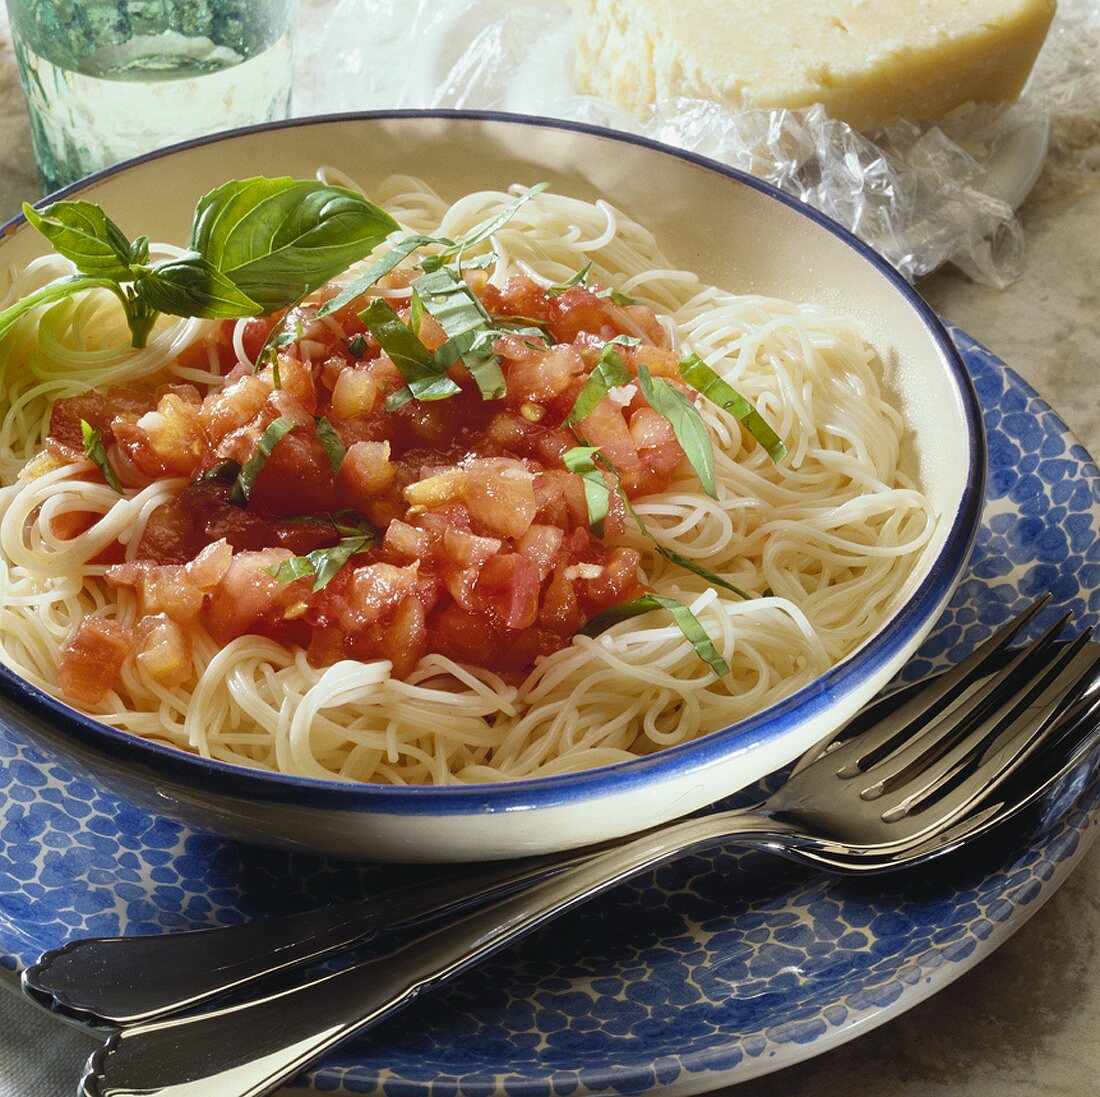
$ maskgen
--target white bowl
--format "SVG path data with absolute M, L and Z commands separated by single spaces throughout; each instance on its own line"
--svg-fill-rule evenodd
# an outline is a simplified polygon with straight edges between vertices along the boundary
M 59 193 L 95 200 L 127 230 L 182 243 L 196 197 L 227 179 L 261 174 L 310 177 L 322 163 L 337 166 L 367 187 L 396 171 L 421 177 L 447 197 L 482 188 L 549 180 L 556 191 L 587 199 L 605 197 L 652 230 L 671 261 L 726 289 L 816 303 L 856 318 L 885 367 L 885 381 L 910 428 L 904 457 L 940 517 L 935 535 L 921 555 L 894 616 L 860 648 L 816 681 L 750 719 L 648 757 L 567 776 L 463 787 L 357 785 L 267 774 L 197 757 L 108 728 L 44 694 L 7 669 L 0 667 L 0 719 L 31 731 L 46 751 L 79 765 L 132 801 L 220 833 L 337 855 L 389 860 L 450 861 L 501 858 L 580 846 L 629 833 L 687 813 L 760 779 L 793 759 L 852 715 L 896 674 L 931 628 L 962 574 L 979 522 L 986 460 L 980 412 L 962 362 L 933 312 L 892 268 L 830 220 L 747 176 L 700 157 L 623 134 L 558 121 L 471 112 L 390 112 L 297 120 L 214 136 L 119 165 Z M 45 251 L 45 242 L 19 217 L 5 226 L 0 263 L 21 265 Z

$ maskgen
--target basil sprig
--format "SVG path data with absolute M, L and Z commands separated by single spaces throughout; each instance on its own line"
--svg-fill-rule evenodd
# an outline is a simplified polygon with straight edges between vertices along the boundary
M 730 674 L 730 667 L 719 653 L 700 622 L 689 607 L 674 599 L 652 593 L 648 593 L 636 599 L 611 607 L 591 619 L 581 631 L 584 635 L 595 636 L 615 624 L 660 609 L 669 612 L 677 626 L 701 659 L 705 661 L 719 677 Z
M 740 394 L 695 354 L 690 354 L 680 361 L 680 372 L 685 381 L 707 398 L 736 417 L 765 449 L 776 463 L 784 460 L 788 451 L 784 443 L 748 400 Z
M 280 416 L 270 423 L 264 431 L 253 453 L 241 468 L 229 496 L 229 503 L 243 507 L 249 498 L 259 475 L 277 444 L 295 427 L 294 423 Z
M 113 468 L 110 463 L 102 440 L 101 431 L 97 428 L 92 428 L 89 423 L 81 418 L 80 423 L 82 435 L 84 454 L 95 464 L 102 474 L 107 485 L 118 493 L 123 495 L 123 489 Z
M 341 512 L 326 519 L 318 519 L 311 516 L 297 520 L 319 525 L 330 525 L 342 537 L 337 545 L 315 550 L 303 556 L 294 557 L 268 569 L 268 573 L 282 583 L 287 583 L 313 576 L 312 592 L 317 592 L 324 588 L 352 557 L 368 550 L 375 542 L 376 532 L 367 520 L 356 515 L 352 512 Z
M 24 204 L 23 211 L 30 224 L 47 238 L 55 250 L 75 265 L 79 274 L 40 289 L 0 313 L 0 339 L 29 310 L 90 288 L 106 288 L 115 294 L 124 308 L 134 347 L 143 347 L 158 313 L 214 319 L 256 316 L 287 306 L 312 291 L 368 253 L 398 225 L 390 216 L 355 192 L 316 181 L 258 177 L 226 183 L 201 197 L 194 214 L 189 250 L 179 257 L 149 264 L 147 236 L 129 239 L 97 204 L 81 200 L 55 202 L 39 210 Z

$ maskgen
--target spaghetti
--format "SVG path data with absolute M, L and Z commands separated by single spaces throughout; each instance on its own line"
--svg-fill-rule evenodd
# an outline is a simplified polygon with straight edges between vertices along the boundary
M 689 606 L 729 672 L 708 666 L 676 623 L 660 610 L 622 621 L 593 636 L 577 634 L 518 675 L 431 650 L 399 677 L 388 660 L 339 657 L 319 667 L 304 647 L 252 633 L 216 640 L 198 618 L 188 628 L 190 668 L 183 682 L 167 687 L 130 653 L 102 701 L 81 707 L 106 724 L 210 758 L 307 777 L 404 784 L 474 783 L 550 775 L 613 763 L 684 742 L 747 717 L 812 681 L 870 637 L 901 602 L 912 566 L 935 526 L 927 500 L 899 468 L 903 423 L 883 394 L 876 362 L 854 323 L 814 307 L 725 292 L 667 264 L 650 232 L 609 206 L 544 192 L 526 203 L 465 259 L 483 255 L 487 293 L 502 292 L 519 277 L 538 289 L 585 277 L 652 308 L 664 330 L 663 343 L 678 354 L 693 352 L 749 400 L 787 445 L 787 457 L 776 464 L 733 415 L 708 400 L 695 402 L 714 444 L 715 498 L 706 495 L 688 462 L 677 463 L 662 490 L 634 497 L 639 523 L 626 521 L 610 540 L 637 555 L 641 588 Z M 109 570 L 133 561 L 156 513 L 186 490 L 187 477 L 164 476 L 116 493 L 85 458 L 42 460 L 52 406 L 94 387 L 192 385 L 205 392 L 224 387 L 225 328 L 208 321 L 160 318 L 144 350 L 132 350 L 116 298 L 93 289 L 25 319 L 0 347 L 4 412 L 0 430 L 0 657 L 38 687 L 60 696 L 60 655 L 81 622 L 91 615 L 133 630 L 143 611 L 135 588 L 107 583 Z M 419 180 L 392 176 L 372 197 L 408 232 L 455 240 L 514 201 L 511 194 L 486 190 L 448 204 Z M 9 301 L 72 271 L 66 260 L 51 256 L 14 275 Z M 416 262 L 415 255 L 370 294 L 402 310 L 413 296 L 400 270 Z M 245 320 L 227 336 L 239 374 L 258 366 Z M 654 340 L 629 306 L 610 305 L 627 342 Z M 311 325 L 296 344 L 304 361 L 327 352 Z M 697 575 L 660 549 L 703 567 Z M 707 581 L 709 571 L 749 597 Z M 370 263 L 370 258 L 343 276 L 349 282 Z M 330 170 L 328 181 L 353 185 Z

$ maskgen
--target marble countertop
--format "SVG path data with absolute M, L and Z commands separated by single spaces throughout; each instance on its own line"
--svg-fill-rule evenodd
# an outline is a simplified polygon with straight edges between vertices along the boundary
M 788 1097 L 792 1094 L 857 1093 L 864 1097 L 1086 1097 L 1097 1092 L 1100 1060 L 1100 848 L 1098 844 L 1046 906 L 1000 950 L 948 988 L 901 1017 L 851 1043 L 805 1063 L 736 1088 L 736 1097 Z M 1061 134 L 1056 123 L 1054 156 L 1021 211 L 1028 251 L 1023 277 L 1003 291 L 976 284 L 948 270 L 924 280 L 919 289 L 938 312 L 979 339 L 1029 381 L 1055 408 L 1094 455 L 1100 452 L 1100 267 L 1095 244 L 1100 238 L 1100 121 L 1094 127 Z M 13 998 L 0 996 L 0 1097 L 69 1097 L 91 1043 Z M 6 152 L 0 171 L 0 223 L 17 212 L 20 201 L 38 197 L 27 123 L 4 22 L 0 17 L 0 145 Z

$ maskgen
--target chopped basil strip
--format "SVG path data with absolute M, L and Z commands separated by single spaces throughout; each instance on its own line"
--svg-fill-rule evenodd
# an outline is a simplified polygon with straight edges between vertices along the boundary
M 586 287 L 588 283 L 588 277 L 593 263 L 590 260 L 584 267 L 577 271 L 568 279 L 562 282 L 551 285 L 547 287 L 546 292 L 553 296 L 558 296 L 566 290 L 574 286 L 581 286 Z
M 338 472 L 346 454 L 346 448 L 342 440 L 326 417 L 322 416 L 316 419 L 316 429 L 318 441 L 325 452 L 332 466 L 333 472 Z
M 411 294 L 408 326 L 419 338 L 422 326 L 424 311 L 425 311 L 422 297 L 414 286 Z
M 376 299 L 360 315 L 366 325 L 406 381 L 411 396 L 422 401 L 442 399 L 460 392 L 460 387 L 446 375 L 435 357 L 420 341 L 414 332 L 404 324 L 385 300 Z M 389 400 L 386 409 L 391 410 Z
M 618 344 L 631 347 L 642 345 L 642 340 L 636 337 L 627 335 L 620 334 L 609 340 L 607 346 Z
M 95 464 L 102 474 L 107 485 L 118 493 L 123 495 L 123 489 L 112 466 L 109 461 L 102 439 L 101 433 L 98 428 L 93 428 L 85 420 L 80 419 L 83 442 L 84 454 Z
M 528 326 L 540 329 L 545 329 L 549 326 L 547 321 L 519 314 L 511 315 L 498 315 L 493 315 L 493 320 L 498 326 L 506 328 L 515 326 L 520 328 Z
M 608 299 L 614 304 L 620 307 L 630 306 L 638 304 L 637 300 L 613 289 L 610 288 L 597 291 L 595 296 Z
M 241 464 L 235 460 L 229 459 L 215 465 L 197 477 L 196 482 L 201 483 L 219 481 L 230 483 L 235 482 L 241 471 Z
M 414 293 L 448 336 L 448 341 L 436 354 L 437 361 L 445 368 L 460 358 L 477 384 L 483 399 L 498 399 L 506 394 L 506 383 L 497 358 L 491 349 L 498 332 L 492 327 L 491 318 L 471 289 L 457 273 L 447 268 L 422 274 L 413 283 Z
M 301 321 L 297 319 L 293 332 L 287 330 L 286 322 L 291 310 L 288 309 L 278 321 L 271 328 L 256 358 L 254 370 L 258 373 L 266 360 L 271 363 L 273 374 L 273 387 L 277 390 L 281 389 L 281 380 L 276 352 L 277 348 L 293 344 L 301 339 L 303 328 Z
M 394 269 L 417 248 L 434 242 L 429 236 L 413 235 L 399 242 L 396 246 L 373 263 L 360 275 L 323 306 L 317 313 L 319 319 L 343 307 L 360 296 L 373 286 L 383 277 Z
M 695 471 L 705 491 L 713 498 L 717 498 L 715 478 L 713 445 L 705 423 L 698 410 L 687 396 L 663 379 L 652 377 L 646 367 L 641 366 L 638 373 L 638 380 L 645 396 L 651 407 L 670 422 L 677 440 Z
M 314 550 L 306 555 L 295 557 L 267 570 L 278 582 L 287 583 L 310 576 L 314 578 L 312 591 L 316 592 L 324 588 L 347 562 L 354 556 L 369 549 L 374 541 L 374 532 L 370 531 L 342 538 L 336 546 Z
M 634 379 L 624 365 L 620 356 L 610 345 L 605 346 L 598 361 L 590 374 L 566 420 L 568 424 L 577 423 L 589 415 L 602 400 L 606 398 L 611 389 L 631 383 Z
M 730 668 L 717 650 L 701 624 L 690 608 L 674 599 L 651 593 L 626 603 L 611 607 L 590 620 L 582 631 L 585 635 L 594 636 L 615 624 L 658 609 L 667 610 L 680 630 L 692 645 L 700 658 L 707 663 L 719 677 L 730 674 Z
M 450 260 L 487 239 L 495 232 L 514 217 L 517 211 L 528 201 L 547 189 L 550 185 L 544 182 L 533 186 L 502 210 L 450 244 L 436 258 L 443 262 Z
M 595 460 L 599 447 L 573 447 L 564 453 L 562 459 L 569 470 L 582 478 L 589 518 L 589 525 L 595 536 L 602 537 L 604 521 L 608 512 L 610 495 L 603 473 L 596 465 Z
M 414 397 L 408 386 L 406 385 L 392 393 L 387 397 L 385 408 L 386 413 L 393 413 L 412 401 Z
M 260 439 L 253 454 L 241 468 L 228 500 L 235 505 L 243 506 L 248 500 L 259 475 L 275 447 L 296 425 L 281 416 L 268 425 Z
M 361 333 L 357 333 L 347 341 L 347 347 L 349 352 L 354 358 L 359 359 L 366 353 L 367 347 L 367 341 Z
M 354 510 L 346 509 L 337 512 L 318 515 L 304 515 L 292 517 L 286 520 L 297 524 L 312 525 L 332 530 L 337 536 L 346 537 L 365 535 L 375 536 L 374 528 L 366 517 Z
M 499 260 L 499 256 L 495 253 L 491 251 L 478 256 L 472 257 L 461 261 L 461 268 L 465 270 L 475 270 L 484 269 L 494 264 Z
M 596 453 L 593 459 L 616 478 L 618 489 L 627 510 L 635 522 L 640 532 L 653 543 L 657 552 L 665 558 L 704 579 L 713 586 L 719 586 L 749 601 L 753 596 L 717 574 L 662 544 L 651 531 L 633 505 L 622 486 L 620 474 L 613 464 L 601 453 Z
M 695 354 L 690 354 L 680 361 L 680 372 L 685 381 L 707 398 L 736 417 L 777 463 L 787 456 L 787 447 L 749 401 L 723 380 Z

